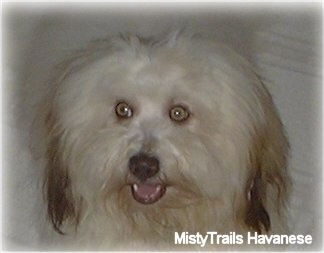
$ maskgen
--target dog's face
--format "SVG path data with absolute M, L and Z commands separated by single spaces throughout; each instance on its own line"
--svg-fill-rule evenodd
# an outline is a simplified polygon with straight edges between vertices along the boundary
M 130 215 L 136 211 L 148 216 L 158 210 L 160 216 L 174 210 L 186 210 L 195 209 L 202 213 L 207 211 L 198 209 L 205 203 L 214 215 L 230 220 L 237 220 L 249 228 L 257 231 L 268 230 L 270 226 L 266 203 L 270 198 L 266 193 L 271 186 L 278 193 L 283 194 L 286 175 L 285 169 L 287 146 L 281 125 L 269 95 L 258 78 L 244 61 L 228 50 L 198 39 L 173 38 L 161 43 L 151 43 L 131 36 L 131 39 L 115 41 L 103 55 L 71 64 L 60 78 L 52 96 L 46 119 L 48 135 L 48 172 L 46 182 L 49 214 L 56 228 L 60 227 L 66 219 L 74 219 L 77 224 L 85 209 L 106 209 L 107 213 L 112 212 L 111 204 L 118 211 Z M 220 224 L 224 221 L 212 221 Z

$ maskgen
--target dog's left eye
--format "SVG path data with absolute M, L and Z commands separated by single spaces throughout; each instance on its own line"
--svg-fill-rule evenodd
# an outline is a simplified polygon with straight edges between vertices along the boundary
M 120 102 L 116 105 L 115 109 L 116 115 L 120 118 L 128 118 L 132 117 L 133 114 L 133 110 L 130 105 L 129 105 L 125 102 Z
M 184 107 L 180 105 L 177 105 L 170 109 L 169 114 L 170 118 L 174 121 L 178 122 L 182 122 L 188 119 L 190 115 L 189 111 Z

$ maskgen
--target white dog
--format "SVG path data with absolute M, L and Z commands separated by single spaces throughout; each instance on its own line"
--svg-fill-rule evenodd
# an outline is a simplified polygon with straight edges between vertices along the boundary
M 52 81 L 53 91 L 46 100 L 46 105 L 41 117 L 45 136 L 42 137 L 45 153 L 46 169 L 44 185 L 50 227 L 43 235 L 49 245 L 57 249 L 168 249 L 174 246 L 174 232 L 203 233 L 214 231 L 220 233 L 256 231 L 260 233 L 283 233 L 285 229 L 284 205 L 286 201 L 288 176 L 286 169 L 288 146 L 281 122 L 268 92 L 258 76 L 246 61 L 227 48 L 202 38 L 175 33 L 165 39 L 142 38 L 137 36 L 123 36 L 97 42 L 60 66 L 60 71 Z

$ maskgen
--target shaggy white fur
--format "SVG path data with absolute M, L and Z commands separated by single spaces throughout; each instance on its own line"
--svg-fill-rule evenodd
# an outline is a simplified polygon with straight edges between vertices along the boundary
M 286 167 L 288 145 L 283 128 L 271 98 L 260 78 L 245 60 L 226 47 L 198 37 L 175 33 L 163 39 L 143 38 L 132 35 L 106 39 L 92 44 L 61 65 L 51 84 L 52 88 L 41 109 L 35 134 L 36 146 L 45 168 L 44 179 L 45 206 L 49 220 L 40 229 L 44 246 L 56 249 L 163 249 L 179 249 L 174 243 L 174 232 L 188 231 L 192 233 L 214 231 L 221 233 L 255 231 L 262 233 L 282 233 L 286 230 L 284 212 L 284 206 L 287 196 L 288 177 Z

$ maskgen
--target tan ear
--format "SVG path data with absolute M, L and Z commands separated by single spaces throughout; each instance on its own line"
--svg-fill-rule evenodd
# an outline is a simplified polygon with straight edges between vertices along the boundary
M 63 153 L 62 148 L 62 133 L 57 124 L 53 112 L 51 111 L 46 115 L 45 122 L 46 129 L 48 136 L 46 155 L 47 163 L 46 174 L 45 176 L 44 187 L 47 203 L 47 209 L 48 215 L 56 231 L 63 234 L 61 227 L 66 220 L 77 221 L 78 214 L 76 214 L 75 205 L 72 200 L 71 185 L 70 179 L 68 174 L 68 170 L 62 158 Z
M 285 135 L 283 126 L 279 118 L 270 96 L 262 85 L 261 87 L 261 102 L 266 120 L 258 126 L 255 126 L 255 131 L 249 152 L 251 172 L 246 185 L 246 200 L 245 223 L 249 229 L 261 233 L 270 232 L 273 217 L 279 217 L 283 212 L 288 195 L 288 187 L 290 182 L 287 170 L 287 160 L 289 145 Z
M 247 191 L 247 200 L 246 213 L 245 222 L 248 227 L 254 231 L 257 231 L 258 233 L 267 232 L 270 230 L 270 226 L 271 224 L 269 215 L 267 210 L 265 209 L 264 204 L 265 190 L 266 190 L 262 183 L 262 179 L 261 178 L 259 170 L 254 176 L 251 181 L 248 185 L 250 185 Z

